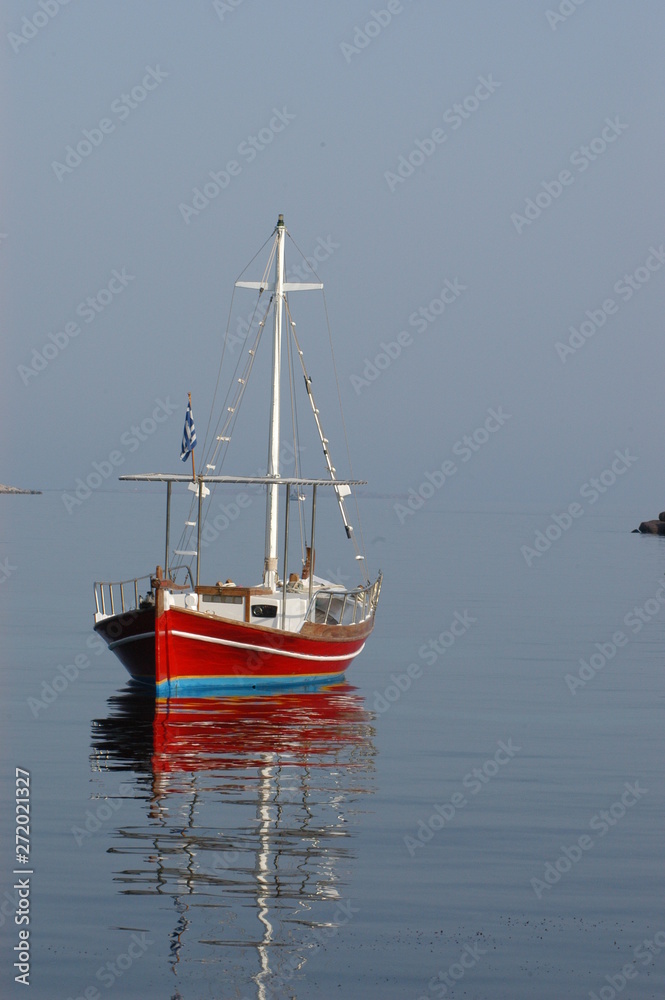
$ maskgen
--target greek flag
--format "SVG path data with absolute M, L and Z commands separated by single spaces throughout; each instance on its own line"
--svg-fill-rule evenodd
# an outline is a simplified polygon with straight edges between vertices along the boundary
M 182 461 L 186 461 L 196 445 L 196 432 L 192 414 L 191 403 L 189 401 L 186 413 L 182 443 L 182 452 L 180 457 Z

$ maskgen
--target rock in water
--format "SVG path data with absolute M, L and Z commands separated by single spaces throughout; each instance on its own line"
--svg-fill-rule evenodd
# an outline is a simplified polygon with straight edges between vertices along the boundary
M 640 523 L 639 528 L 639 533 L 645 533 L 665 536 L 665 518 L 657 520 L 653 520 Z

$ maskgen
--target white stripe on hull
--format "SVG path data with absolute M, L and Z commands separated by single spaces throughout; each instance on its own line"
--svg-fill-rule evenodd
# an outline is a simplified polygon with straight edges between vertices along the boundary
M 151 638 L 155 636 L 155 632 L 151 631 L 122 638 L 114 641 L 108 644 L 109 650 L 113 650 L 118 646 L 147 638 Z
M 269 647 L 204 636 L 176 630 L 172 630 L 169 634 L 185 638 L 229 646 L 236 648 L 273 654 L 292 658 L 323 662 L 347 660 L 358 655 L 364 648 L 365 642 L 357 650 L 340 655 L 320 655 L 305 653 L 290 652 Z

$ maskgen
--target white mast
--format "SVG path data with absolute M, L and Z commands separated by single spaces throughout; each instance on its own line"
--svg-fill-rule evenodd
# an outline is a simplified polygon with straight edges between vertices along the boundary
M 284 264 L 284 241 L 285 231 L 283 215 L 279 214 L 276 230 L 276 251 L 274 301 L 274 325 L 273 348 L 272 384 L 267 476 L 279 477 L 280 427 L 280 389 Z M 278 551 L 278 507 L 279 485 L 270 485 L 267 490 L 264 586 L 274 591 L 277 581 Z
M 285 282 L 284 261 L 284 243 L 286 232 L 283 215 L 280 213 L 276 227 L 276 256 L 274 284 L 254 281 L 237 281 L 235 286 L 274 292 L 274 322 L 272 384 L 267 475 L 279 479 L 280 425 L 280 396 L 282 317 L 285 293 L 291 291 L 303 291 L 323 288 L 322 283 Z M 279 484 L 272 484 L 267 487 L 265 555 L 263 586 L 276 590 L 278 559 L 278 498 Z

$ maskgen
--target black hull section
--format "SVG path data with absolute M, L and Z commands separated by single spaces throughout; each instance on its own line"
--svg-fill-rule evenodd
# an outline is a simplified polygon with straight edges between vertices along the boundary
M 151 607 L 140 610 L 134 610 L 107 618 L 95 624 L 94 629 L 107 643 L 110 649 L 118 658 L 134 680 L 144 683 L 155 684 L 155 609 Z

